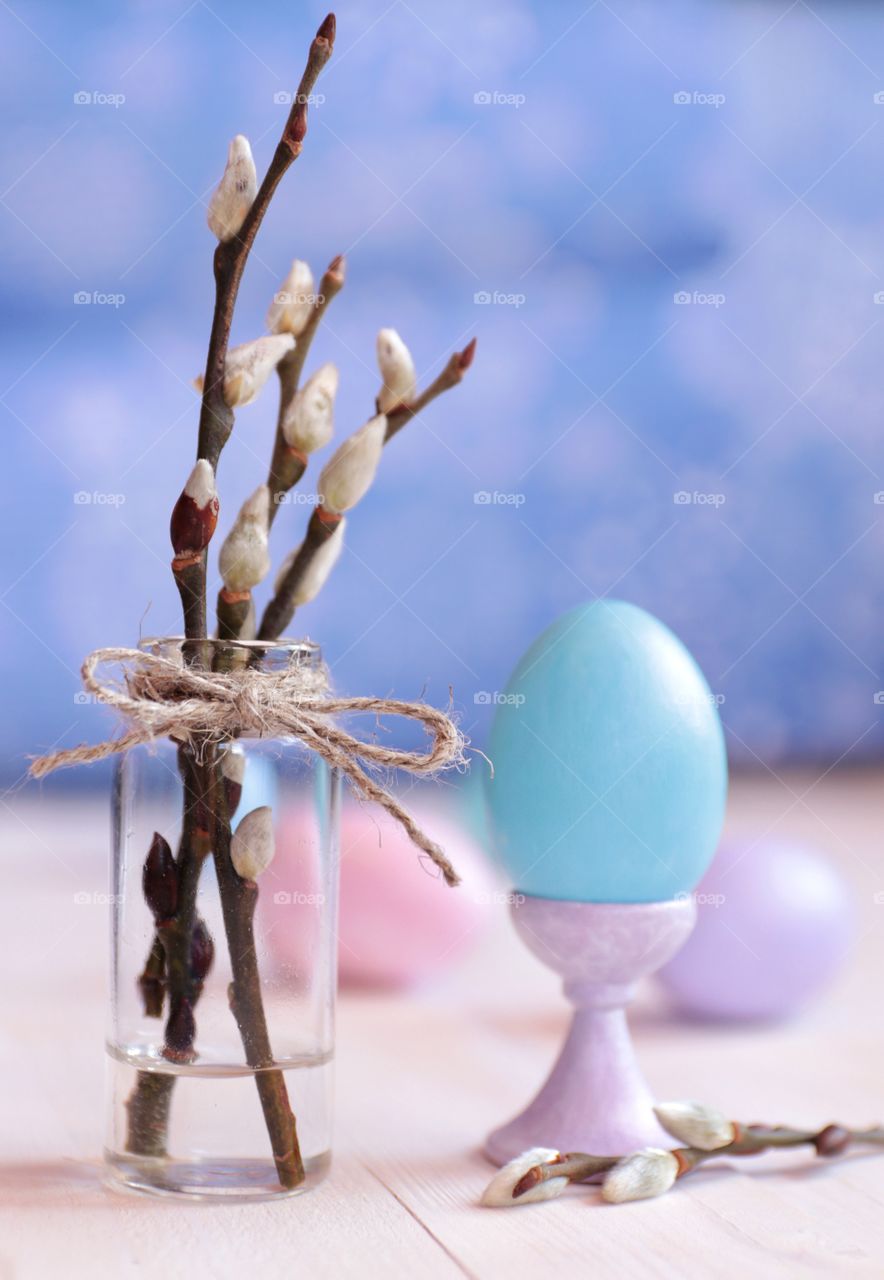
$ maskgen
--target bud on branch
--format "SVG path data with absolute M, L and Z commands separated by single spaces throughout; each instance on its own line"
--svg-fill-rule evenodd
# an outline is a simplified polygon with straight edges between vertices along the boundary
M 142 882 L 144 898 L 153 915 L 157 924 L 167 920 L 174 916 L 178 900 L 178 875 L 174 857 L 167 841 L 159 833 L 155 833 L 143 867 Z
M 336 367 L 331 363 L 326 363 L 296 392 L 281 419 L 282 432 L 287 445 L 308 455 L 324 447 L 332 439 L 334 401 L 337 392 L 339 377 Z
M 231 859 L 236 872 L 242 879 L 253 881 L 270 865 L 275 853 L 275 845 L 272 821 L 272 812 L 270 806 L 263 806 L 247 813 L 238 825 L 233 835 L 231 845 Z
M 232 528 L 223 543 L 219 555 L 219 569 L 227 591 L 235 593 L 247 592 L 260 583 L 271 569 L 268 542 L 268 526 L 270 501 L 269 490 L 266 484 L 261 484 L 243 505 Z
M 555 1198 L 562 1193 L 569 1183 L 568 1177 L 557 1176 L 545 1177 L 539 1176 L 531 1179 L 531 1185 L 517 1191 L 529 1172 L 552 1169 L 562 1156 L 556 1149 L 537 1147 L 528 1150 L 504 1165 L 487 1186 L 481 1198 L 482 1204 L 489 1207 L 504 1207 L 517 1203 L 522 1204 Z
M 231 240 L 240 230 L 257 194 L 257 179 L 256 170 L 249 142 L 243 135 L 236 135 L 230 143 L 226 167 L 220 182 L 209 202 L 207 218 L 209 228 L 222 243 Z
M 381 329 L 377 338 L 377 357 L 383 384 L 377 399 L 378 412 L 388 413 L 394 410 L 397 406 L 410 403 L 414 397 L 416 388 L 416 375 L 413 357 L 395 329 Z
M 190 557 L 198 554 L 207 547 L 214 533 L 218 518 L 219 504 L 213 469 L 206 459 L 198 459 L 172 512 L 170 523 L 170 536 L 176 557 Z
M 664 1129 L 683 1144 L 706 1151 L 710 1151 L 726 1146 L 735 1140 L 736 1130 L 734 1124 L 720 1111 L 696 1102 L 686 1101 L 660 1104 L 654 1108 L 656 1116 Z
M 342 443 L 320 474 L 318 489 L 323 506 L 332 512 L 343 513 L 355 506 L 368 490 L 374 479 L 386 436 L 387 420 L 384 414 L 380 413 L 366 423 Z
M 297 336 L 301 334 L 311 314 L 316 299 L 314 279 L 309 265 L 304 261 L 295 259 L 288 274 L 275 295 L 266 316 L 267 328 L 274 334 L 287 333 Z
M 611 1203 L 618 1203 L 660 1196 L 673 1185 L 680 1172 L 679 1160 L 673 1153 L 662 1148 L 646 1147 L 624 1158 L 608 1173 L 602 1186 L 602 1198 Z
M 259 338 L 230 349 L 226 355 L 223 389 L 225 403 L 231 408 L 242 407 L 254 401 L 266 383 L 270 375 L 284 356 L 294 348 L 295 340 L 291 334 L 278 334 Z M 203 391 L 203 377 L 199 374 L 194 380 L 194 386 L 199 392 Z

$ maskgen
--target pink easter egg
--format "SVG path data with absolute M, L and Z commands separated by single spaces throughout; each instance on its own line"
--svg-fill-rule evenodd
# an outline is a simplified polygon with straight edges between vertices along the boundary
M 400 825 L 379 808 L 350 801 L 343 806 L 340 843 L 341 865 L 338 962 L 341 985 L 399 989 L 445 971 L 478 941 L 492 918 L 497 895 L 495 877 L 478 845 L 454 816 L 428 804 L 410 807 L 421 827 L 443 848 L 463 880 L 457 888 L 448 888 L 425 856 L 410 841 Z M 298 886 L 266 895 L 261 909 L 272 917 L 267 941 L 278 962 L 297 968 L 303 967 L 305 947 L 309 945 L 315 913 L 298 905 L 320 887 L 314 844 L 305 834 L 313 830 L 312 817 L 300 807 L 282 812 L 277 827 L 277 852 L 273 867 L 275 882 L 281 886 Z M 298 920 L 306 913 L 308 926 L 305 932 Z
M 808 1003 L 841 968 L 855 933 L 854 905 L 849 888 L 833 860 L 808 844 L 772 836 L 729 840 L 722 844 L 696 892 L 698 918 L 695 930 L 675 957 L 657 975 L 680 1010 L 694 1017 L 711 1020 L 760 1021 L 787 1017 Z

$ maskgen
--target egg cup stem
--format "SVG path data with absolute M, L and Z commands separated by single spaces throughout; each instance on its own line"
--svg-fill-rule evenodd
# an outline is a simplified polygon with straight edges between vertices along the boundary
M 689 898 L 649 903 L 579 903 L 514 894 L 511 911 L 517 934 L 535 955 L 563 978 L 565 994 L 576 1008 L 568 1037 L 547 1081 L 529 1106 L 509 1123 L 490 1133 L 484 1151 L 495 1164 L 504 1164 L 528 1148 L 540 1146 L 613 1155 L 647 1146 L 670 1147 L 674 1144 L 653 1115 L 653 1098 L 637 1064 L 624 1011 L 640 979 L 653 973 L 682 946 L 695 924 L 696 904 Z

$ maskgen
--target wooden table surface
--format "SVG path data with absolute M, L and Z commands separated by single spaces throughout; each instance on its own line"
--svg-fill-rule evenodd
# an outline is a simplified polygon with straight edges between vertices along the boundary
M 799 1152 L 709 1167 L 657 1201 L 605 1207 L 593 1188 L 577 1188 L 552 1203 L 499 1212 L 476 1207 L 491 1170 L 476 1150 L 488 1128 L 513 1114 L 537 1087 L 560 1042 L 568 1015 L 554 978 L 535 963 L 512 936 L 504 912 L 469 959 L 430 986 L 407 996 L 343 995 L 339 1007 L 336 1145 L 332 1174 L 319 1189 L 294 1201 L 238 1207 L 171 1204 L 104 1190 L 101 1173 L 107 818 L 103 803 L 65 799 L 50 787 L 6 797 L 0 809 L 5 869 L 3 1014 L 0 1023 L 4 1070 L 0 1120 L 0 1277 L 313 1277 L 561 1277 L 570 1275 L 674 1277 L 777 1276 L 882 1276 L 884 1272 L 884 1158 L 860 1154 L 823 1164 Z M 728 825 L 733 829 L 806 835 L 830 851 L 856 886 L 862 925 L 850 968 L 813 1008 L 788 1025 L 752 1030 L 691 1026 L 673 1020 L 653 986 L 642 992 L 631 1021 L 645 1071 L 659 1097 L 699 1097 L 743 1118 L 811 1125 L 834 1119 L 858 1125 L 884 1120 L 884 861 L 879 776 L 819 772 L 736 780 Z

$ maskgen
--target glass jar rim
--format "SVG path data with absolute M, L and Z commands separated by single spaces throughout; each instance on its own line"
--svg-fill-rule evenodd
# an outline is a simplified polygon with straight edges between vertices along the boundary
M 189 639 L 182 634 L 148 636 L 139 638 L 137 649 L 147 652 L 160 652 L 167 647 L 181 651 L 184 645 L 207 645 L 209 653 L 216 652 L 254 654 L 277 658 L 284 657 L 290 662 L 317 663 L 321 661 L 321 650 L 319 645 L 307 638 L 297 639 L 284 636 L 274 640 L 223 639 L 216 637 L 201 638 L 197 640 Z

